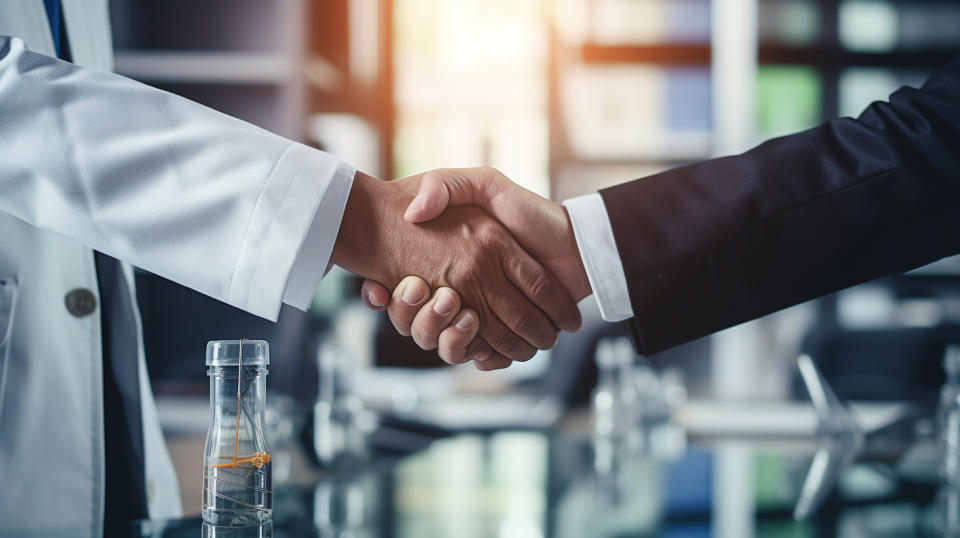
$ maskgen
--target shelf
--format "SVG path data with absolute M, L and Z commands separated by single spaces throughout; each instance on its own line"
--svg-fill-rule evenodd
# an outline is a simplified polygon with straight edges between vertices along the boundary
M 709 66 L 711 59 L 710 44 L 674 44 L 652 45 L 610 45 L 586 44 L 581 47 L 583 61 L 588 64 L 663 64 L 673 66 Z
M 286 56 L 275 53 L 235 52 L 155 51 L 120 50 L 115 55 L 115 71 L 128 77 L 151 82 L 261 84 L 285 84 L 295 79 L 296 70 L 292 61 Z
M 918 69 L 936 68 L 944 64 L 957 54 L 957 49 L 943 49 L 939 48 L 918 50 L 894 50 L 886 52 L 855 52 L 839 47 L 824 46 L 794 47 L 761 44 L 758 51 L 759 64 L 786 64 L 826 66 L 838 68 L 853 67 L 872 67 Z
M 840 47 L 819 45 L 795 47 L 791 46 L 761 43 L 758 48 L 759 63 L 847 66 L 853 67 L 934 68 L 944 64 L 957 54 L 957 50 L 949 48 L 911 49 L 899 49 L 883 52 L 867 52 L 851 51 Z M 710 66 L 711 52 L 709 44 L 620 45 L 585 44 L 580 48 L 583 61 L 588 64 L 656 64 L 674 66 Z

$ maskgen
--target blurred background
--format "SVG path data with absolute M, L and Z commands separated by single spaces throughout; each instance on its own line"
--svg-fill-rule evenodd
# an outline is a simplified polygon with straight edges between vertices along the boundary
M 110 0 L 118 72 L 337 155 L 373 176 L 389 179 L 440 167 L 494 165 L 519 184 L 558 201 L 689 162 L 746 150 L 760 141 L 858 112 L 903 85 L 920 86 L 927 74 L 960 51 L 960 2 L 941 0 L 156 0 Z M 365 458 L 418 453 L 450 433 L 482 433 L 446 447 L 486 470 L 499 452 L 526 454 L 527 466 L 484 473 L 489 496 L 525 490 L 516 515 L 491 510 L 493 534 L 430 519 L 449 536 L 540 536 L 554 534 L 559 521 L 547 461 L 553 445 L 507 431 L 589 431 L 597 416 L 597 342 L 629 334 L 627 325 L 601 322 L 592 297 L 582 303 L 584 331 L 562 337 L 556 349 L 505 371 L 481 374 L 468 367 L 451 368 L 394 333 L 385 316 L 362 309 L 357 278 L 335 268 L 322 284 L 307 314 L 285 307 L 277 324 L 266 322 L 147 273 L 137 274 L 149 369 L 189 515 L 199 512 L 199 469 L 208 417 L 203 353 L 207 339 L 266 338 L 273 349 L 269 383 L 276 444 L 290 447 L 287 468 L 333 469 L 359 451 Z M 815 433 L 816 419 L 796 370 L 796 357 L 808 353 L 842 401 L 931 404 L 944 380 L 941 360 L 946 344 L 960 340 L 960 259 L 947 259 L 920 270 L 862 285 L 638 361 L 668 396 L 688 439 L 706 436 L 721 423 L 732 432 Z M 751 451 L 703 451 L 687 450 L 678 484 L 698 484 L 694 491 L 660 495 L 660 514 L 673 498 L 682 520 L 726 536 L 750 536 L 764 525 L 751 519 L 759 512 L 787 510 L 796 491 L 772 485 L 785 466 Z M 396 529 L 423 529 L 423 474 L 412 473 L 395 496 Z M 785 526 L 779 536 L 818 536 L 821 526 Z M 724 516 L 717 503 L 741 506 L 751 517 Z M 875 516 L 912 528 L 910 512 Z M 839 515 L 823 528 L 847 528 Z M 433 498 L 442 514 L 454 504 Z M 749 412 L 767 408 L 761 424 Z M 276 474 L 285 481 L 281 457 Z

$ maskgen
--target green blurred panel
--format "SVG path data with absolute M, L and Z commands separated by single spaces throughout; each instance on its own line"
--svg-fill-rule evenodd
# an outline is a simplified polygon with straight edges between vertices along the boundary
M 756 101 L 757 133 L 764 138 L 787 134 L 811 127 L 821 122 L 822 81 L 816 71 L 810 68 L 781 66 L 763 66 L 758 69 Z

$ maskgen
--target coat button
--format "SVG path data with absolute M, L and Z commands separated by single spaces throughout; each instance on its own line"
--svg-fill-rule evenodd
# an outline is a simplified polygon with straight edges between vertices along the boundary
M 96 296 L 88 289 L 80 288 L 69 291 L 65 296 L 65 304 L 68 311 L 74 316 L 79 318 L 89 315 L 95 311 L 97 304 Z

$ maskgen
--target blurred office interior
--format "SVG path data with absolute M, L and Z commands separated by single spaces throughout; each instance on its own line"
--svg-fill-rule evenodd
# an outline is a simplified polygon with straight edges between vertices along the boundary
M 390 179 L 440 167 L 494 166 L 521 185 L 558 201 L 696 160 L 740 152 L 766 139 L 802 130 L 834 117 L 851 116 L 903 85 L 915 86 L 960 50 L 960 2 L 939 0 L 153 0 L 110 0 L 116 71 L 332 153 L 374 176 Z M 603 323 L 591 297 L 583 301 L 584 330 L 562 336 L 556 348 L 501 372 L 479 373 L 468 365 L 452 368 L 395 333 L 385 315 L 366 311 L 358 298 L 359 280 L 335 267 L 324 280 L 307 314 L 285 306 L 277 324 L 268 323 L 148 273 L 137 273 L 149 368 L 188 514 L 199 513 L 199 471 L 207 422 L 208 384 L 202 360 L 206 340 L 243 337 L 267 339 L 273 349 L 269 380 L 275 449 L 287 447 L 274 472 L 278 484 L 400 457 L 405 463 L 391 472 L 389 501 L 363 478 L 349 486 L 389 506 L 391 536 L 601 536 L 575 519 L 584 510 L 576 477 L 558 478 L 553 469 L 565 461 L 582 461 L 553 436 L 596 435 L 597 343 L 630 334 L 626 323 Z M 807 353 L 840 400 L 877 415 L 908 403 L 930 416 L 945 376 L 940 364 L 947 344 L 960 342 L 960 259 L 946 259 L 925 268 L 867 283 L 637 361 L 669 404 L 671 417 L 680 427 L 661 466 L 639 457 L 631 461 L 643 485 L 624 512 L 606 519 L 610 535 L 633 536 L 623 528 L 674 536 L 922 536 L 932 494 L 909 480 L 853 465 L 839 482 L 880 502 L 847 501 L 844 493 L 829 492 L 824 518 L 795 522 L 790 516 L 818 438 L 817 419 L 797 367 L 797 357 Z M 360 430 L 363 458 L 318 439 L 326 434 L 342 440 L 344 427 Z M 788 458 L 752 446 L 750 439 L 782 436 L 799 443 Z M 345 408 L 318 419 L 317 401 Z M 923 503 L 903 494 L 903 487 L 921 488 Z

